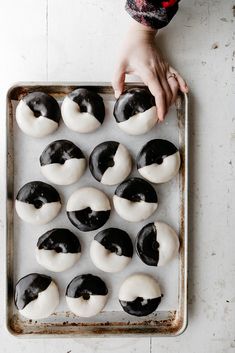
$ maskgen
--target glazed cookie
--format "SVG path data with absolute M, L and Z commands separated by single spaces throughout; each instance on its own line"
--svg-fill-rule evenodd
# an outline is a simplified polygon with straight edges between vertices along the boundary
M 160 139 L 155 139 L 150 141 L 142 148 L 137 157 L 137 167 L 139 172 L 144 178 L 153 183 L 164 183 L 172 179 L 178 173 L 180 166 L 180 154 L 178 150 L 175 145 L 170 142 L 166 140 Z
M 143 134 L 147 132 L 153 128 L 157 121 L 157 112 L 156 108 L 155 99 L 147 88 L 131 88 L 124 92 L 119 98 L 116 102 L 114 108 L 114 116 L 118 125 L 122 130 L 128 134 L 133 135 L 138 135 Z
M 98 277 L 91 274 L 84 274 L 76 277 L 70 282 L 66 290 L 66 300 L 69 307 L 72 312 L 76 315 L 83 317 L 90 317 L 96 315 L 101 312 L 105 305 L 107 301 L 108 295 L 108 290 L 103 280 Z
M 16 283 L 15 290 L 15 303 L 16 307 L 23 316 L 29 319 L 37 320 L 45 318 L 51 315 L 55 310 L 59 303 L 59 294 L 58 289 L 51 277 L 41 274 L 36 273 L 32 273 L 22 278 Z
M 61 208 L 61 202 L 60 197 L 58 193 L 55 188 L 50 185 L 40 181 L 33 181 L 24 185 L 19 191 L 16 197 L 15 205 L 16 211 L 19 217 L 25 222 L 37 225 L 41 225 L 46 224 L 56 217 L 59 212 Z
M 175 231 L 171 227 L 166 224 L 162 222 L 153 222 L 155 223 L 150 223 L 143 227 L 138 234 L 136 240 L 136 250 L 138 255 L 142 261 L 146 264 L 150 266 L 163 266 L 170 262 L 177 254 L 179 249 L 179 239 Z
M 21 130 L 26 134 L 33 137 L 40 138 L 44 137 L 52 133 L 58 128 L 61 115 L 59 104 L 57 102 L 53 97 L 45 93 L 41 92 L 32 92 L 22 98 L 17 106 L 16 111 L 16 120 Z
M 100 127 L 104 120 L 105 113 L 105 109 L 102 97 L 95 92 L 91 90 L 84 88 L 78 88 L 70 93 L 68 96 L 66 96 L 62 104 L 61 110 L 63 119 L 68 128 L 74 131 L 81 133 L 88 133 L 93 131 Z
M 135 274 L 128 277 L 122 284 L 119 291 L 119 301 L 124 311 L 131 315 L 138 316 L 146 316 L 150 314 L 156 310 L 159 305 L 161 301 L 161 292 L 160 287 L 157 281 L 148 275 L 142 274 Z
M 42 266 L 50 271 L 57 272 L 61 272 L 66 270 L 70 268 L 79 260 L 81 253 L 81 246 L 78 238 L 70 230 L 61 228 L 57 228 L 48 231 L 41 236 L 38 240 L 36 250 L 36 258 L 38 263 Z
M 91 187 L 86 187 L 78 190 L 73 193 L 70 197 L 67 204 L 67 215 L 72 224 L 83 232 L 95 230 L 101 227 L 105 224 L 108 219 L 110 215 L 111 209 L 110 203 L 108 197 L 101 191 L 95 188 Z
M 120 229 L 116 228 L 109 228 L 99 232 L 95 237 L 91 244 L 90 251 L 90 255 L 93 262 L 96 267 L 105 272 L 113 273 L 122 271 L 129 263 L 133 255 L 133 247 L 132 242 L 128 234 L 124 231 Z
M 115 141 L 107 141 L 102 143 L 95 147 L 90 156 L 89 164 L 90 170 L 95 179 L 103 184 L 108 185 L 114 185 L 119 183 L 126 179 L 126 177 L 130 174 L 132 166 L 132 162 L 130 154 L 125 146 Z
M 139 222 L 145 220 L 153 214 L 157 208 L 158 204 L 158 198 L 155 190 L 149 183 L 142 179 L 138 178 L 130 178 L 119 185 L 116 190 L 113 199 L 114 207 L 119 216 L 126 220 L 130 222 Z
M 69 185 L 74 183 L 78 181 L 83 174 L 85 170 L 86 166 L 86 160 L 82 152 L 76 145 L 71 142 L 67 140 L 58 140 L 51 143 L 45 148 L 40 157 L 40 163 L 42 174 L 51 182 L 58 185 Z

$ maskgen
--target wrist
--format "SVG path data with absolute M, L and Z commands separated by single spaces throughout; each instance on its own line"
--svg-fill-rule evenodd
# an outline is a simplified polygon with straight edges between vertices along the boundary
M 130 23 L 129 32 L 137 32 L 143 35 L 143 36 L 152 37 L 154 38 L 156 36 L 157 32 L 157 30 L 150 27 L 142 24 L 131 18 L 130 19 Z

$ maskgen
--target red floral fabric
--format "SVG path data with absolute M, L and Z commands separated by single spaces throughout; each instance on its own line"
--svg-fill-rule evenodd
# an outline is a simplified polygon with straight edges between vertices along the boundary
M 176 13 L 178 9 L 178 4 L 180 0 L 166 0 L 162 1 L 156 0 L 126 0 L 126 9 L 132 18 L 141 23 L 147 26 L 151 27 L 155 29 L 159 29 L 165 26 L 169 23 Z

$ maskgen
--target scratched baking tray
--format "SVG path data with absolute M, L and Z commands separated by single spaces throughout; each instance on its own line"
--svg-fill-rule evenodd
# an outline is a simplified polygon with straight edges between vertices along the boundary
M 140 136 L 128 136 L 116 126 L 112 113 L 114 102 L 113 92 L 110 85 L 101 83 L 55 83 L 22 83 L 10 88 L 7 97 L 7 132 L 7 232 L 6 236 L 7 262 L 6 324 L 9 331 L 18 337 L 71 336 L 132 334 L 166 336 L 174 336 L 183 332 L 187 324 L 187 250 L 188 228 L 188 205 L 187 201 L 188 185 L 188 100 L 186 95 L 179 94 L 175 107 L 171 108 L 164 123 L 158 124 L 147 134 Z M 149 140 L 153 138 L 167 138 L 179 147 L 181 155 L 182 163 L 179 175 L 171 181 L 165 184 L 155 186 L 159 199 L 159 206 L 155 214 L 146 221 L 135 224 L 121 220 L 113 209 L 109 220 L 104 227 L 115 226 L 125 229 L 130 235 L 133 241 L 138 231 L 146 224 L 155 220 L 165 221 L 177 230 L 180 240 L 180 249 L 178 257 L 166 266 L 157 268 L 147 266 L 134 254 L 132 261 L 122 272 L 115 274 L 107 274 L 95 268 L 89 257 L 89 245 L 97 231 L 86 233 L 80 232 L 68 221 L 65 211 L 66 201 L 73 191 L 80 187 L 87 185 L 95 186 L 105 191 L 111 199 L 116 187 L 103 186 L 92 177 L 88 169 L 79 182 L 73 185 L 63 187 L 55 186 L 60 193 L 63 205 L 62 211 L 58 217 L 47 225 L 41 226 L 32 226 L 21 221 L 15 213 L 14 206 L 14 200 L 17 192 L 22 185 L 29 181 L 38 180 L 46 181 L 40 172 L 38 161 L 39 156 L 48 143 L 61 138 L 69 139 L 80 147 L 88 158 L 90 153 L 97 144 L 103 141 L 113 139 L 124 143 L 130 151 L 134 160 L 140 148 Z M 61 103 L 65 95 L 80 86 L 91 87 L 103 96 L 106 109 L 106 117 L 102 126 L 92 134 L 80 134 L 71 131 L 61 122 L 58 130 L 53 134 L 42 139 L 36 139 L 26 136 L 20 131 L 15 122 L 15 109 L 19 100 L 25 95 L 33 91 L 43 91 L 52 95 Z M 23 318 L 15 309 L 13 297 L 15 284 L 18 279 L 31 272 L 36 272 L 48 274 L 56 281 L 60 292 L 60 303 L 55 313 L 46 319 L 36 321 Z M 80 237 L 82 248 L 82 255 L 78 263 L 72 268 L 62 273 L 53 273 L 46 270 L 37 263 L 34 254 L 34 250 L 38 237 L 46 231 L 55 227 L 67 227 Z M 102 277 L 105 281 L 109 290 L 109 300 L 103 312 L 94 317 L 85 319 L 77 317 L 68 311 L 65 300 L 65 288 L 72 278 L 79 274 L 89 272 Z M 149 316 L 138 318 L 131 316 L 123 311 L 118 301 L 118 290 L 125 277 L 136 272 L 140 272 L 150 274 L 159 281 L 163 295 L 162 301 L 157 310 Z M 138 176 L 135 166 L 133 166 L 132 176 Z M 141 84 L 128 84 L 127 88 L 133 86 L 137 87 Z

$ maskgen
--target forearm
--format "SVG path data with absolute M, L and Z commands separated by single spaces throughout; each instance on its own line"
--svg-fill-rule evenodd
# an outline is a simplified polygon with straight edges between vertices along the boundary
M 159 29 L 165 27 L 171 20 L 174 16 L 178 10 L 178 4 L 180 0 L 167 0 L 163 1 L 155 0 L 126 0 L 126 10 L 133 19 L 139 23 L 148 27 L 155 29 Z
M 129 20 L 129 24 L 128 33 L 134 33 L 132 34 L 136 36 L 136 35 L 140 36 L 141 35 L 147 37 L 152 40 L 156 35 L 158 31 L 158 30 L 147 26 L 140 23 L 131 18 Z

